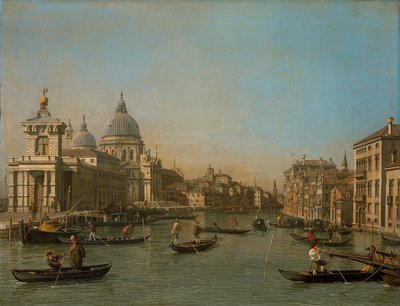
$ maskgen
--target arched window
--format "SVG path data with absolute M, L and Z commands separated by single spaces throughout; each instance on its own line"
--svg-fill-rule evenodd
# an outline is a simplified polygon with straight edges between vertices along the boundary
M 127 150 L 123 149 L 121 157 L 121 160 L 124 161 L 126 160 L 126 151 Z
M 108 149 L 105 150 L 106 154 L 108 154 Z
M 130 153 L 129 157 L 131 161 L 132 159 L 133 161 L 133 151 L 131 148 Z
M 112 148 L 111 153 L 111 155 L 114 156 L 114 150 Z
M 48 137 L 44 136 L 42 136 L 37 138 L 36 147 L 36 154 L 39 155 L 48 155 L 49 142 Z

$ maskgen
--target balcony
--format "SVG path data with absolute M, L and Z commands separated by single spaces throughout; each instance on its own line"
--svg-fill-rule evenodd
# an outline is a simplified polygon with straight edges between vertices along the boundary
M 365 202 L 366 200 L 366 196 L 364 195 L 354 195 L 354 201 L 357 202 Z
M 354 178 L 359 179 L 365 178 L 366 176 L 366 171 L 364 170 L 356 170 L 354 173 Z

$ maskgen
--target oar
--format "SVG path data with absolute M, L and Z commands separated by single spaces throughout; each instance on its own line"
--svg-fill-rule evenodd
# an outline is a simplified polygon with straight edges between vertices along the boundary
M 337 268 L 339 272 L 345 283 L 348 283 L 344 276 L 335 262 L 334 263 L 335 267 Z M 328 251 L 327 250 L 323 242 L 321 240 L 321 243 L 324 249 L 324 251 Z
M 111 246 L 108 244 L 96 234 L 96 238 L 97 238 L 107 246 Z M 86 227 L 85 229 L 89 232 L 90 232 Z
M 274 232 L 271 239 L 269 248 L 266 259 L 264 271 L 264 278 L 265 276 L 267 271 L 267 267 L 269 259 L 270 249 L 271 251 L 273 241 L 275 236 L 275 232 Z
M 379 269 L 378 269 L 372 274 L 361 282 L 350 288 L 344 291 L 342 291 L 342 293 L 345 297 L 346 296 L 345 293 L 346 292 L 347 292 L 357 287 L 362 283 L 367 281 L 368 280 L 380 271 L 383 267 L 382 265 Z
M 60 264 L 60 268 L 59 268 L 55 282 L 53 286 L 56 286 L 56 284 L 58 280 L 60 273 L 60 272 L 62 268 L 62 264 Z
M 194 248 L 193 249 L 197 252 L 195 253 L 199 254 L 198 250 L 193 246 L 191 242 L 189 242 L 190 246 Z

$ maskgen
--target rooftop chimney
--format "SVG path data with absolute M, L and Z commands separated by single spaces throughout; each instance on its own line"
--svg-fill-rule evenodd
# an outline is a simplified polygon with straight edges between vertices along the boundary
M 393 119 L 392 117 L 388 117 L 386 120 L 388 125 L 388 136 L 391 136 L 392 134 L 392 125 Z

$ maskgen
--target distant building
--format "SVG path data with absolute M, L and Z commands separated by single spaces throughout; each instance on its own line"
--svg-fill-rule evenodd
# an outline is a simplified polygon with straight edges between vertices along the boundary
M 398 214 L 393 209 L 392 201 L 398 180 L 396 176 L 396 168 L 395 164 L 398 159 L 400 147 L 400 125 L 393 125 L 393 118 L 387 118 L 387 125 L 369 136 L 353 144 L 355 169 L 354 178 L 354 197 L 353 220 L 353 225 L 377 230 L 383 227 L 385 231 L 390 231 L 393 226 L 393 219 L 389 220 L 388 218 L 390 210 L 392 216 Z M 386 176 L 390 173 L 390 179 Z M 390 195 L 391 190 L 394 192 Z

